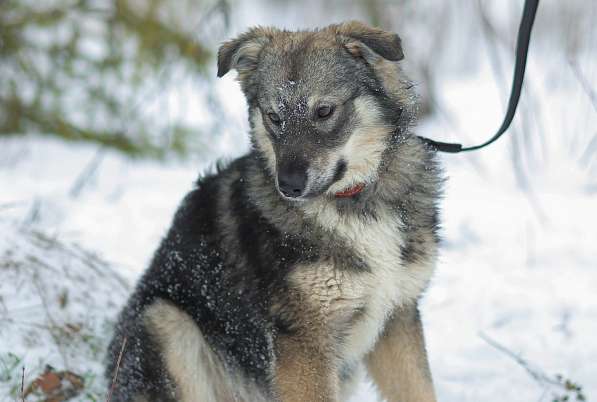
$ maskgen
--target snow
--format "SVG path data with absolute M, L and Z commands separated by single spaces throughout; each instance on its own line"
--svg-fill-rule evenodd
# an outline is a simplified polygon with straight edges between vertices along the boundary
M 588 395 L 597 394 L 597 317 L 596 232 L 595 195 L 563 182 L 560 190 L 549 183 L 535 189 L 534 202 L 509 179 L 488 179 L 451 155 L 444 157 L 449 178 L 443 203 L 444 245 L 435 277 L 423 300 L 422 310 L 432 370 L 440 399 L 447 401 L 537 400 L 543 391 L 514 361 L 492 347 L 479 336 L 484 334 L 513 350 L 550 375 L 560 373 L 584 386 Z M 163 164 L 127 160 L 107 152 L 95 176 L 76 199 L 68 195 L 74 181 L 94 154 L 93 147 L 60 143 L 40 137 L 2 140 L 2 156 L 18 162 L 1 168 L 0 223 L 4 235 L 0 253 L 14 252 L 17 260 L 26 260 L 26 253 L 47 260 L 47 266 L 64 265 L 59 256 L 27 242 L 22 230 L 36 230 L 67 244 L 74 242 L 97 253 L 111 263 L 101 269 L 115 270 L 131 284 L 143 269 L 169 223 L 175 207 L 200 170 L 209 164 Z M 0 357 L 14 352 L 32 372 L 42 360 L 58 367 L 64 364 L 48 338 L 36 347 L 28 346 L 18 325 L 10 321 L 17 316 L 43 323 L 44 315 L 33 286 L 22 278 L 16 287 L 12 277 L 4 274 L 0 292 L 3 302 Z M 125 301 L 121 292 L 116 298 L 104 278 L 83 282 L 84 288 L 49 274 L 40 278 L 45 287 L 55 293 L 65 285 L 72 294 L 68 314 L 75 314 L 75 318 L 62 318 L 63 322 L 77 322 L 75 307 L 79 302 L 75 294 L 97 294 L 99 299 L 82 299 L 93 329 L 115 318 L 117 307 L 104 308 L 105 297 L 117 305 Z M 68 368 L 101 374 L 100 357 L 69 362 Z M 363 384 L 354 400 L 375 400 L 369 384 Z M 68 345 L 66 349 L 88 358 L 80 345 Z M 83 263 L 69 268 L 73 272 L 86 269 Z M 19 312 L 21 306 L 33 306 L 27 313 Z M 108 337 L 98 340 L 103 349 Z
M 107 264 L 94 254 L 88 252 L 75 245 L 62 242 L 58 239 L 21 222 L 16 222 L 1 216 L 0 221 L 0 230 L 4 235 L 0 247 L 0 336 L 0 400 L 16 400 L 24 374 L 26 387 L 49 365 L 60 371 L 67 369 L 84 378 L 86 387 L 82 395 L 85 400 L 104 396 L 105 387 L 102 377 L 106 340 L 110 337 L 116 316 L 129 291 L 129 285 Z M 33 394 L 27 400 L 37 397 Z
M 486 150 L 474 154 L 441 156 L 448 178 L 442 212 L 444 242 L 434 278 L 421 303 L 430 361 L 439 401 L 550 401 L 563 392 L 556 386 L 536 381 L 518 362 L 483 339 L 494 340 L 527 361 L 532 368 L 553 380 L 558 373 L 582 385 L 589 401 L 597 395 L 597 159 L 588 146 L 595 135 L 597 114 L 563 55 L 540 44 L 531 49 L 526 87 L 512 132 Z M 248 147 L 245 105 L 232 73 L 213 84 L 213 95 L 225 101 L 222 106 L 230 124 L 213 138 L 209 153 L 185 162 L 132 160 L 104 150 L 98 167 L 75 197 L 72 188 L 98 152 L 94 146 L 62 143 L 43 136 L 0 138 L 0 279 L 0 400 L 14 401 L 20 381 L 20 366 L 25 366 L 27 383 L 49 363 L 58 369 L 68 368 L 94 381 L 88 393 L 77 400 L 103 400 L 102 357 L 116 313 L 168 227 L 176 206 L 199 174 L 211 168 L 217 158 L 234 158 Z M 481 62 L 467 69 L 465 74 L 450 71 L 436 80 L 440 111 L 416 128 L 417 133 L 435 139 L 475 144 L 491 135 L 500 123 L 512 60 L 503 58 L 506 83 L 498 82 L 489 63 Z M 243 5 L 235 24 L 241 26 L 272 23 L 293 28 L 299 19 L 289 12 L 279 21 L 259 7 Z M 82 331 L 70 334 L 72 342 L 57 345 L 46 329 L 36 329 L 21 322 L 64 328 L 70 323 L 81 324 Z M 595 88 L 597 78 L 593 53 L 579 54 L 577 61 Z M 377 401 L 372 385 L 363 382 L 352 401 Z M 35 272 L 2 265 L 7 255 L 17 264 L 37 259 Z M 522 149 L 518 173 L 512 168 L 515 147 Z M 57 301 L 66 290 L 70 301 L 62 308 Z M 314 25 L 328 23 L 321 14 L 309 22 Z M 546 30 L 546 22 L 538 19 L 537 31 Z

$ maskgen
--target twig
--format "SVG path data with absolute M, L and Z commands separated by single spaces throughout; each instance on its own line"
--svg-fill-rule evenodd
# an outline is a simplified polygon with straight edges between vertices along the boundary
M 528 362 L 518 355 L 481 332 L 479 336 L 494 348 L 510 357 L 526 370 L 528 374 L 532 377 L 543 390 L 542 396 L 538 401 L 542 401 L 547 392 L 550 391 L 554 394 L 552 400 L 556 402 L 573 401 L 572 397 L 577 401 L 586 401 L 586 396 L 583 391 L 583 387 L 579 384 L 567 378 L 560 374 L 551 377 L 541 370 L 537 368 L 532 368 Z
M 59 328 L 50 311 L 50 310 L 46 296 L 40 283 L 38 278 L 34 276 L 32 282 L 38 292 L 42 305 L 44 311 L 46 315 L 47 321 L 50 325 L 48 326 L 55 328 Z M 49 333 L 57 347 L 59 353 L 63 361 L 64 366 L 68 369 L 69 367 L 66 351 L 64 348 L 58 335 L 53 330 L 49 329 L 48 330 Z
M 579 159 L 579 161 L 581 165 L 586 167 L 589 163 L 591 160 L 592 155 L 597 151 L 597 132 L 595 132 L 592 138 Z
M 1 322 L 28 327 L 42 330 L 46 330 L 50 332 L 50 334 L 57 329 L 61 328 L 53 324 L 47 325 L 40 324 L 32 322 L 28 322 L 17 320 L 13 318 L 7 317 L 1 317 L 0 322 Z
M 585 76 L 581 70 L 576 60 L 572 58 L 568 59 L 568 63 L 575 77 L 578 81 L 583 90 L 586 94 L 595 112 L 597 113 L 597 93 L 591 86 L 589 80 Z M 597 133 L 593 135 L 593 136 L 582 155 L 580 159 L 580 163 L 586 166 L 590 160 L 590 156 L 594 153 L 597 143 Z
M 93 157 L 77 177 L 74 183 L 69 192 L 70 197 L 77 198 L 80 194 L 83 189 L 96 173 L 105 155 L 105 151 L 103 147 L 99 147 Z
M 549 377 L 544 373 L 538 370 L 531 367 L 529 363 L 517 354 L 507 348 L 488 336 L 483 333 L 480 333 L 479 336 L 486 342 L 491 346 L 510 357 L 511 358 L 527 371 L 528 374 L 538 383 L 542 386 L 545 386 L 546 383 L 552 385 L 559 385 L 559 383 Z
M 118 374 L 121 363 L 122 358 L 125 348 L 127 341 L 127 337 L 124 337 L 117 361 L 115 370 L 111 385 L 106 398 L 106 402 L 110 402 L 112 397 L 113 391 L 115 390 L 117 377 L 118 377 Z
M 22 370 L 21 387 L 21 401 L 24 402 L 25 402 L 24 386 L 25 376 L 25 368 L 23 365 Z
M 576 60 L 572 58 L 568 59 L 568 63 L 575 77 L 579 82 L 583 90 L 588 97 L 595 112 L 597 113 L 597 93 L 591 86 L 589 80 L 585 76 L 581 70 Z
M 25 227 L 30 225 L 34 223 L 39 219 L 40 209 L 40 201 L 37 197 L 33 201 L 31 206 L 27 214 L 22 223 L 22 226 Z

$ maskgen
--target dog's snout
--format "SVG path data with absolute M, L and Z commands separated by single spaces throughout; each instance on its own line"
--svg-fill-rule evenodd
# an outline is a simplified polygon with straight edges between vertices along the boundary
M 307 182 L 307 170 L 296 166 L 291 166 L 278 172 L 278 184 L 280 192 L 286 197 L 295 198 L 300 197 L 304 192 Z

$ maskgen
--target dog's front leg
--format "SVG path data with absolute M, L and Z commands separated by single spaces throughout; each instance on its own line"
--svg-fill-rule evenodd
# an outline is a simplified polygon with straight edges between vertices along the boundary
M 278 335 L 275 342 L 276 352 L 276 358 L 275 381 L 278 397 L 281 402 L 337 402 L 338 387 L 336 371 L 330 355 L 326 352 L 325 347 L 315 340 L 308 340 L 305 336 L 289 335 Z
M 369 372 L 383 397 L 389 402 L 432 402 L 436 400 L 426 354 L 423 332 L 417 305 L 417 304 L 396 309 L 391 319 L 387 322 L 385 330 L 372 352 L 368 355 L 366 360 Z

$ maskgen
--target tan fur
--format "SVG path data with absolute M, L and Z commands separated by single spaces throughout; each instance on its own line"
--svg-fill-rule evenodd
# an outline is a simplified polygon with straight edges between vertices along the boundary
M 169 373 L 176 384 L 177 397 L 183 402 L 247 402 L 263 400 L 250 386 L 243 387 L 237 382 L 232 384 L 232 378 L 222 364 L 220 358 L 214 354 L 210 347 L 191 317 L 173 305 L 163 301 L 158 301 L 146 309 L 144 314 L 145 322 L 149 332 L 157 339 L 161 354 Z
M 349 361 L 358 361 L 372 348 L 388 317 L 396 306 L 413 303 L 427 285 L 433 269 L 433 263 L 411 266 L 406 269 L 400 265 L 401 258 L 398 245 L 402 242 L 398 228 L 401 223 L 388 214 L 381 215 L 374 221 L 363 220 L 357 217 L 346 218 L 339 214 L 335 208 L 322 200 L 305 206 L 306 214 L 313 217 L 321 226 L 338 234 L 373 267 L 373 272 L 364 275 L 347 272 L 341 273 L 343 267 L 314 266 L 310 268 L 302 267 L 294 272 L 293 279 L 314 303 L 319 300 L 319 308 L 332 317 L 337 314 L 344 319 L 348 312 L 366 307 L 365 317 L 352 323 L 344 342 L 343 358 Z M 328 291 L 326 299 L 321 297 L 322 292 Z M 343 322 L 340 318 L 334 322 Z
M 394 128 L 379 124 L 380 118 L 380 113 L 374 100 L 363 97 L 355 100 L 355 112 L 358 116 L 360 126 L 356 128 L 345 145 L 338 151 L 339 155 L 328 158 L 334 162 L 341 158 L 346 159 L 348 163 L 345 178 L 335 183 L 328 189 L 327 193 L 332 194 L 352 186 L 357 183 L 370 183 L 376 180 L 379 166 L 384 151 L 387 147 L 386 142 L 390 131 Z M 333 171 L 335 165 L 331 165 L 329 169 Z
M 277 398 L 282 402 L 304 402 L 309 401 L 338 402 L 338 380 L 336 354 L 334 348 L 333 335 L 330 331 L 327 323 L 325 311 L 319 308 L 319 304 L 309 299 L 310 294 L 303 292 L 299 284 L 294 284 L 281 302 L 286 305 L 293 305 L 296 314 L 293 318 L 291 333 L 279 334 L 274 340 L 274 346 L 276 358 L 274 375 Z
M 240 47 L 240 48 L 233 59 L 233 66 L 239 65 L 239 61 L 241 57 L 249 57 L 252 59 L 257 59 L 260 52 L 263 47 L 265 40 L 257 40 L 248 42 Z M 251 73 L 252 69 L 251 67 L 241 67 L 237 68 L 238 72 L 237 80 L 241 82 L 245 79 L 247 75 Z
M 303 402 L 307 401 L 332 402 L 338 401 L 338 381 L 334 365 L 323 345 L 315 343 L 303 337 L 280 335 L 276 341 L 278 359 L 276 367 L 275 380 L 279 399 L 284 402 Z
M 339 333 L 347 329 L 352 323 L 360 308 L 364 306 L 366 301 L 364 296 L 366 291 L 364 283 L 358 279 L 356 275 L 337 269 L 331 264 L 300 265 L 292 272 L 289 281 L 302 295 L 303 302 L 308 304 L 310 310 L 318 311 L 322 322 L 317 324 L 325 327 L 325 332 Z
M 256 145 L 261 149 L 267 160 L 267 164 L 268 168 L 273 175 L 276 170 L 276 159 L 274 150 L 271 142 L 268 137 L 268 134 L 265 128 L 263 123 L 261 111 L 257 109 L 254 114 L 251 115 L 250 118 L 254 127 L 254 138 L 257 144 Z
M 412 305 L 401 309 L 397 309 L 392 318 L 389 322 L 383 335 L 373 350 L 367 358 L 367 363 L 370 374 L 374 380 L 382 396 L 389 402 L 435 402 L 435 395 L 427 360 L 421 323 L 416 307 Z
M 407 104 L 410 102 L 407 98 L 408 92 L 404 90 L 405 82 L 401 80 L 402 74 L 399 64 L 382 58 L 380 58 L 374 63 L 374 68 L 378 76 L 382 80 L 384 88 L 389 95 L 398 102 L 402 104 Z

